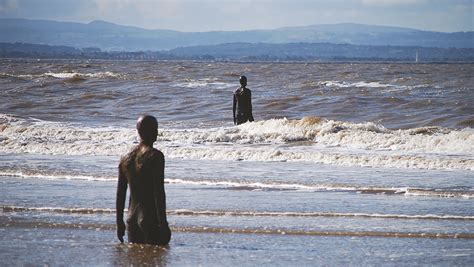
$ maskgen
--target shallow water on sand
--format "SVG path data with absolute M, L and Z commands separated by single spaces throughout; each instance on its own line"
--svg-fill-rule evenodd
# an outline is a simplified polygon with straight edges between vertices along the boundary
M 119 245 L 115 237 L 115 180 L 107 177 L 35 177 L 1 176 L 2 211 L 0 222 L 3 240 L 2 251 L 14 263 L 37 263 L 62 264 L 66 258 L 77 264 L 116 265 L 119 257 L 125 264 L 150 263 L 221 265 L 286 265 L 290 263 L 299 265 L 330 264 L 380 263 L 444 265 L 444 263 L 466 265 L 473 263 L 474 217 L 471 197 L 410 194 L 396 189 L 389 192 L 365 189 L 367 183 L 378 188 L 417 187 L 431 188 L 446 181 L 445 189 L 454 192 L 462 185 L 471 185 L 470 173 L 465 171 L 443 171 L 401 170 L 321 167 L 309 172 L 307 164 L 292 164 L 295 179 L 287 179 L 284 185 L 280 179 L 265 178 L 264 173 L 284 172 L 283 163 L 227 162 L 208 162 L 217 165 L 213 170 L 201 161 L 170 160 L 167 182 L 168 219 L 174 234 L 168 249 L 161 249 L 148 247 Z M 224 179 L 215 169 L 222 169 L 223 163 L 235 172 Z M 185 166 L 195 174 L 192 179 L 180 176 L 187 171 L 178 169 Z M 307 186 L 309 175 L 313 184 L 342 183 L 325 187 Z M 30 161 L 41 166 L 45 156 L 34 156 Z M 62 160 L 84 162 L 76 156 Z M 446 176 L 458 176 L 460 181 L 454 182 Z M 33 257 L 21 258 L 26 249 Z M 94 251 L 94 256 L 86 258 L 80 256 Z M 422 183 L 429 177 L 431 183 Z M 245 171 L 252 166 L 254 172 Z M 257 172 L 262 179 L 253 176 Z M 94 168 L 84 164 L 89 170 Z M 9 238 L 10 233 L 17 238 Z M 52 251 L 62 251 L 58 255 Z M 386 181 L 392 174 L 394 178 Z
M 9 227 L 4 229 L 0 238 L 1 253 L 3 264 L 14 265 L 21 263 L 25 265 L 60 265 L 67 263 L 72 265 L 117 266 L 141 265 L 176 266 L 202 265 L 211 266 L 253 266 L 257 265 L 272 266 L 286 266 L 291 263 L 298 266 L 331 265 L 414 265 L 472 265 L 472 256 L 469 248 L 473 245 L 473 240 L 449 239 L 444 240 L 430 239 L 360 237 L 275 236 L 241 234 L 189 233 L 175 232 L 168 248 L 143 245 L 120 245 L 113 240 L 114 230 L 94 230 L 51 228 L 40 228 L 34 229 Z

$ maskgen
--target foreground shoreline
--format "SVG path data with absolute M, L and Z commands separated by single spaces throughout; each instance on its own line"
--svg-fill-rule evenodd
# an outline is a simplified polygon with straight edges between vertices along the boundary
M 183 265 L 230 266 L 234 265 L 247 266 L 261 265 L 266 266 L 281 266 L 291 264 L 303 266 L 326 264 L 334 265 L 345 264 L 390 264 L 403 265 L 418 264 L 443 265 L 471 265 L 474 259 L 469 248 L 474 244 L 473 240 L 460 239 L 359 237 L 343 236 L 297 236 L 253 234 L 174 232 L 169 246 L 165 247 L 131 244 L 119 244 L 115 237 L 115 231 L 111 229 L 93 229 L 33 228 L 20 226 L 10 227 L 0 226 L 0 255 L 5 265 L 93 265 L 98 266 L 159 265 Z
M 473 200 L 460 197 L 446 198 L 441 197 L 407 196 L 396 194 L 365 194 L 348 191 L 257 190 L 205 184 L 167 184 L 169 219 L 173 234 L 169 247 L 165 248 L 151 246 L 120 244 L 115 235 L 114 180 L 81 180 L 58 178 L 16 177 L 0 176 L 3 200 L 0 204 L 0 253 L 5 265 L 48 265 L 127 266 L 131 265 L 214 266 L 259 266 L 371 265 L 414 265 L 447 266 L 455 265 L 468 266 L 474 262 L 474 237 L 472 229 L 473 216 L 469 208 Z M 171 172 L 186 164 L 170 160 L 170 177 L 182 178 L 181 174 Z M 339 168 L 337 173 L 343 180 L 359 178 L 355 172 L 349 173 Z M 405 173 L 400 172 L 399 177 L 410 174 L 418 176 L 421 171 Z M 369 176 L 369 172 L 364 169 L 361 175 Z M 200 168 L 207 169 L 207 165 L 200 162 Z M 271 164 L 273 172 L 279 169 Z M 452 174 L 459 181 L 461 176 Z M 431 179 L 436 176 L 430 171 Z M 7 162 L 14 162 L 10 156 Z M 234 171 L 239 168 L 233 164 Z

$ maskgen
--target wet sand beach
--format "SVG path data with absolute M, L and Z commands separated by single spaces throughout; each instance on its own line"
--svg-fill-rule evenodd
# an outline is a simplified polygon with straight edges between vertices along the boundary
M 369 265 L 456 265 L 467 266 L 472 264 L 472 255 L 469 247 L 474 246 L 474 241 L 456 238 L 445 239 L 439 238 L 397 238 L 334 236 L 287 236 L 251 234 L 174 232 L 172 241 L 167 248 L 148 245 L 119 244 L 115 238 L 115 231 L 110 229 L 87 229 L 55 227 L 36 227 L 32 225 L 25 227 L 20 225 L 16 226 L 1 226 L 0 251 L 3 266 L 40 265 L 56 266 L 60 265 L 115 266 L 147 265 L 192 266 L 202 265 L 209 266 L 282 266 L 295 265 L 299 266 L 332 265 L 352 265 L 356 264 Z
M 194 185 L 167 184 L 169 203 L 168 217 L 173 233 L 171 243 L 166 248 L 146 245 L 120 244 L 115 235 L 114 183 L 109 181 L 72 180 L 66 183 L 55 179 L 40 180 L 33 178 L 1 177 L 2 185 L 3 205 L 0 210 L 0 255 L 5 265 L 81 265 L 110 266 L 153 265 L 188 266 L 192 265 L 225 266 L 277 266 L 352 265 L 356 264 L 369 265 L 387 264 L 392 265 L 470 265 L 473 261 L 472 247 L 474 243 L 474 216 L 452 215 L 438 216 L 434 214 L 423 216 L 409 215 L 410 211 L 405 208 L 406 215 L 386 214 L 394 213 L 397 208 L 381 213 L 364 214 L 355 211 L 359 205 L 366 206 L 379 199 L 378 204 L 384 205 L 377 194 L 352 194 L 352 201 L 358 205 L 341 207 L 336 200 L 322 195 L 320 200 L 314 200 L 315 193 L 309 193 L 314 201 L 327 207 L 320 212 L 296 211 L 275 212 L 257 211 L 274 198 L 283 198 L 288 202 L 283 206 L 305 206 L 294 202 L 302 198 L 287 190 L 266 191 L 271 199 L 257 197 L 263 193 L 245 189 L 231 190 L 198 186 Z M 204 204 L 215 199 L 224 199 L 221 193 L 225 193 L 227 198 L 246 203 L 241 210 L 231 208 L 233 203 Z M 470 209 L 471 200 L 460 198 L 445 207 L 437 206 L 438 213 L 452 205 L 457 205 L 460 211 Z M 339 213 L 329 212 L 338 207 L 353 212 Z M 437 205 L 431 204 L 419 206 L 420 210 Z M 404 208 L 410 202 L 400 204 L 400 210 Z M 82 208 L 87 202 L 92 208 Z M 190 209 L 174 209 L 186 206 Z M 335 197 L 344 198 L 345 193 Z

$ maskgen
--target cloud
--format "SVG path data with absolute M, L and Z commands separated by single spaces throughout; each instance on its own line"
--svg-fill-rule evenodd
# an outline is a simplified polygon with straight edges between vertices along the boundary
M 425 2 L 424 0 L 361 0 L 362 4 L 372 6 L 387 6 L 406 5 L 419 4 Z
M 17 0 L 0 0 L 0 13 L 3 13 L 14 10 L 17 8 Z
M 185 31 L 242 30 L 253 29 L 269 29 L 290 26 L 299 26 L 315 24 L 326 24 L 348 22 L 406 27 L 429 30 L 454 31 L 473 30 L 474 21 L 472 0 L 315 0 L 0 0 L 0 18 L 17 18 L 44 19 L 87 23 L 94 20 L 104 20 L 119 24 L 154 29 L 169 29 Z

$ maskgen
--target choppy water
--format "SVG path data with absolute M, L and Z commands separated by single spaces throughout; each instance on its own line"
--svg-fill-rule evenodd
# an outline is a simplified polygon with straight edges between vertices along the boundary
M 10 60 L 2 59 L 0 65 L 0 158 L 2 225 L 33 227 L 113 230 L 117 159 L 137 141 L 134 123 L 139 115 L 149 113 L 158 117 L 160 132 L 156 145 L 166 156 L 166 184 L 169 220 L 175 231 L 189 233 L 236 233 L 254 235 L 287 235 L 289 240 L 314 236 L 380 238 L 382 244 L 390 244 L 390 237 L 435 238 L 430 247 L 409 259 L 416 260 L 438 250 L 454 263 L 473 263 L 472 241 L 474 233 L 474 129 L 474 64 L 295 64 L 237 63 Z M 237 88 L 239 75 L 247 75 L 252 90 L 255 122 L 236 126 L 232 124 L 232 92 Z M 444 245 L 447 239 L 461 238 L 452 249 L 464 249 L 457 259 Z M 403 253 L 403 246 L 398 246 L 396 253 Z M 304 243 L 294 245 L 304 250 Z M 288 262 L 299 262 L 291 256 Z
M 13 61 L 1 60 L 0 81 L 2 88 L 2 112 L 25 116 L 35 114 L 37 118 L 46 120 L 128 126 L 135 116 L 146 111 L 160 116 L 160 122 L 172 125 L 182 124 L 186 127 L 199 125 L 220 126 L 230 122 L 231 92 L 238 86 L 238 76 L 244 74 L 249 77 L 249 86 L 253 91 L 255 114 L 260 121 L 275 118 L 301 119 L 310 116 L 358 123 L 373 122 L 391 129 L 431 126 L 440 126 L 460 129 L 474 126 L 472 89 L 474 66 L 470 64 L 274 64 L 199 63 L 185 62 L 180 63 L 130 62 Z

